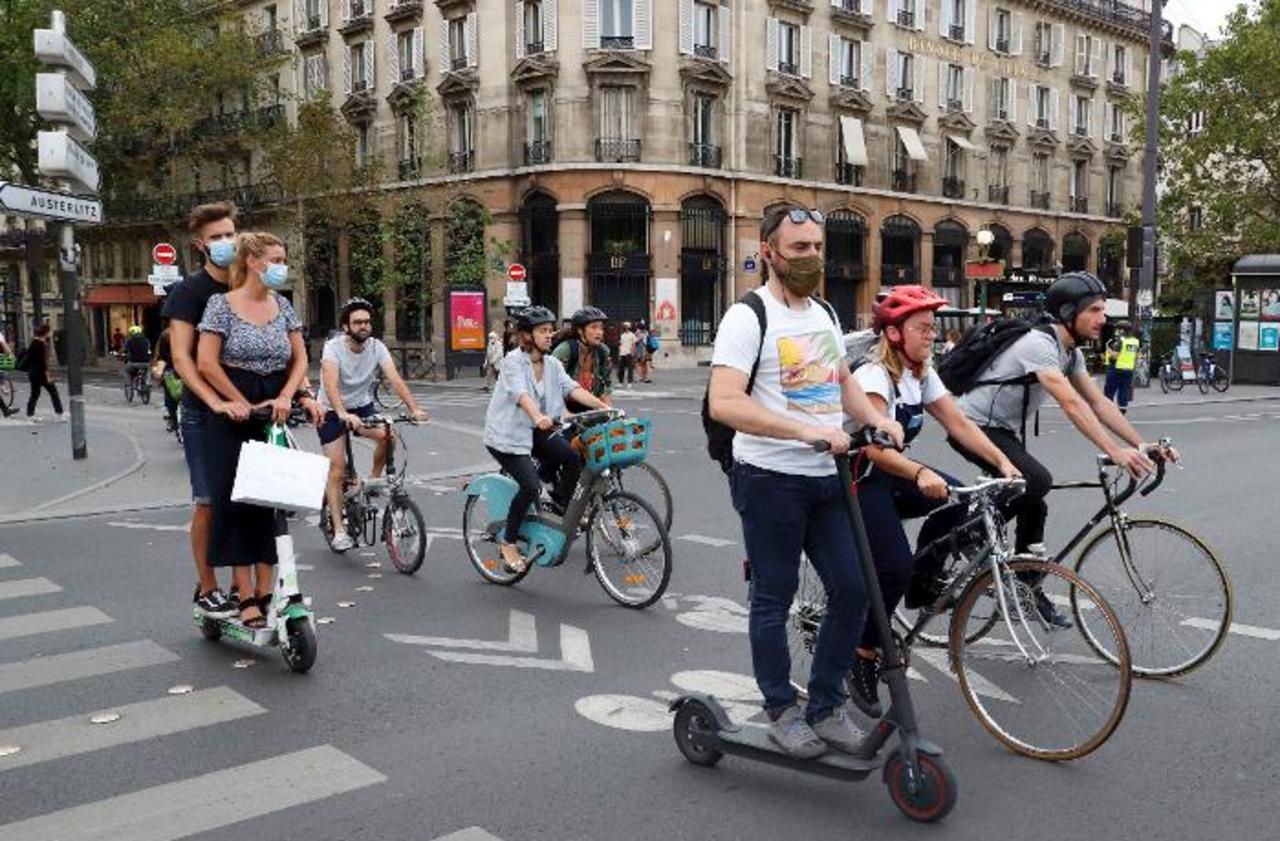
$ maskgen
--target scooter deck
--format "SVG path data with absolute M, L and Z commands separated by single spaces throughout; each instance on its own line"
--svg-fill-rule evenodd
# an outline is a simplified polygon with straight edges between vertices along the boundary
M 799 759 L 786 754 L 770 739 L 768 728 L 759 724 L 744 723 L 728 729 L 717 729 L 711 737 L 716 742 L 713 746 L 724 753 L 788 768 L 805 773 L 845 780 L 861 780 L 880 767 L 879 761 L 862 759 L 831 749 L 816 759 Z

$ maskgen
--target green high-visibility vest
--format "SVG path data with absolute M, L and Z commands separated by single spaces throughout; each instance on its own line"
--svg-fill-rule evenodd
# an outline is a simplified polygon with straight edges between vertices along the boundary
M 1121 340 L 1121 348 L 1119 353 L 1116 358 L 1115 366 L 1116 370 L 1133 371 L 1136 367 L 1138 354 L 1140 346 L 1140 340 L 1135 337 L 1127 337 Z

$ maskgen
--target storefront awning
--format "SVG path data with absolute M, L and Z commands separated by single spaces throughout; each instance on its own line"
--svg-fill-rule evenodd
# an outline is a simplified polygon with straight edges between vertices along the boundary
M 948 138 L 960 148 L 967 152 L 975 153 L 980 150 L 966 138 L 959 135 L 948 135 Z
M 97 286 L 88 289 L 85 299 L 85 306 L 131 305 L 146 306 L 153 306 L 159 304 L 159 299 L 154 293 L 152 285 L 145 284 L 112 284 Z
M 905 126 L 897 126 L 897 131 L 907 151 L 908 155 L 912 160 L 919 161 L 927 161 L 928 159 L 922 142 L 916 130 L 913 128 Z
M 847 163 L 854 166 L 864 166 L 868 165 L 868 159 L 862 123 L 860 119 L 850 116 L 840 116 L 840 122 L 843 147 Z

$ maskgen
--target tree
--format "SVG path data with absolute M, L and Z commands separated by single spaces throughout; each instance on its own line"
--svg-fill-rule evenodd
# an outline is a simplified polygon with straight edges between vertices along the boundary
M 1187 300 L 1198 290 L 1222 284 L 1234 260 L 1246 253 L 1280 251 L 1280 134 L 1274 130 L 1280 114 L 1280 0 L 1264 0 L 1255 8 L 1240 7 L 1228 17 L 1225 40 L 1201 57 L 1189 52 L 1179 53 L 1180 72 L 1165 86 L 1160 99 L 1160 156 L 1164 191 L 1159 210 L 1160 243 L 1172 272 L 1164 298 Z M 1139 102 L 1132 107 L 1137 116 L 1145 105 Z M 1140 115 L 1132 121 L 1141 126 Z M 1191 212 L 1199 207 L 1197 220 Z

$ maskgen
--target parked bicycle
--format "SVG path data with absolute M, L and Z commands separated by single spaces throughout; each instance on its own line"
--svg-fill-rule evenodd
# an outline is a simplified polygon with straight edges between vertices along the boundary
M 435 373 L 435 355 L 433 346 L 427 345 L 424 352 L 414 349 L 402 348 L 398 351 L 399 357 L 398 369 L 405 380 L 433 378 Z M 387 411 L 394 411 L 403 407 L 403 402 L 379 371 L 377 379 L 373 387 L 373 397 L 378 406 Z
M 393 566 L 401 573 L 413 574 L 421 567 L 426 549 L 426 525 L 421 511 L 404 488 L 407 472 L 407 458 L 396 464 L 396 449 L 405 449 L 403 439 L 394 425 L 417 422 L 411 415 L 395 416 L 374 415 L 363 420 L 363 426 L 383 426 L 389 434 L 385 477 L 361 479 L 356 471 L 352 447 L 352 435 L 346 435 L 346 473 L 344 479 L 344 511 L 348 533 L 356 545 L 375 546 L 379 539 L 384 543 Z M 321 510 L 319 526 L 332 551 L 334 529 L 331 515 L 327 505 Z
M 0 415 L 7 414 L 8 410 L 12 409 L 15 395 L 13 383 L 7 372 L 15 370 L 16 366 L 16 357 L 11 354 L 0 354 L 0 407 L 4 407 L 4 411 L 0 411 Z
M 1184 385 L 1184 380 L 1180 360 L 1176 353 L 1172 352 L 1166 355 L 1159 368 L 1158 377 L 1162 392 L 1167 393 L 1171 391 L 1181 391 Z
M 1197 370 L 1196 382 L 1201 394 L 1207 394 L 1211 388 L 1220 393 L 1226 392 L 1229 387 L 1229 378 L 1227 372 L 1216 363 L 1216 355 L 1211 351 L 1203 351 L 1201 355 L 1201 360 Z

